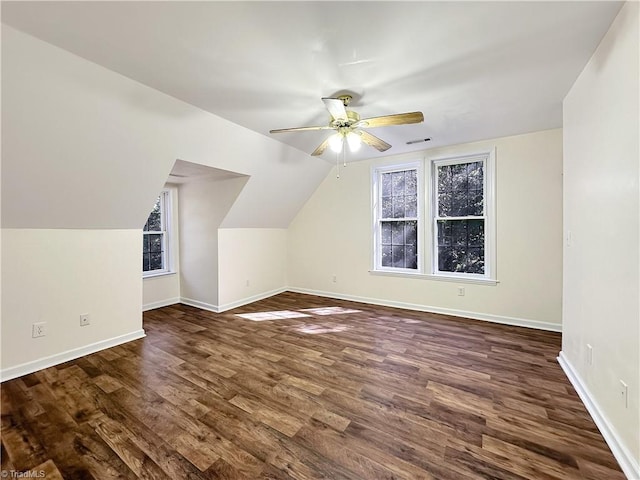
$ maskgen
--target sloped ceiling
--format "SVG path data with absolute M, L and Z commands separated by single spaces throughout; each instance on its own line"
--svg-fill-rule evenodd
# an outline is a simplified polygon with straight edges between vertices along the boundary
M 273 128 L 325 124 L 329 118 L 319 98 L 347 91 L 355 95 L 352 107 L 366 117 L 418 110 L 425 112 L 424 124 L 376 129 L 375 133 L 393 145 L 390 154 L 558 127 L 561 123 L 561 102 L 621 6 L 621 2 L 148 2 L 47 2 L 2 2 L 2 21 L 23 31 L 265 136 Z M 324 131 L 277 135 L 278 140 L 309 154 L 327 136 Z M 369 158 L 380 154 L 369 147 L 350 159 Z M 406 145 L 407 141 L 430 137 L 430 144 Z
M 12 28 L 2 27 L 2 228 L 62 229 L 141 229 L 151 206 L 178 160 L 191 163 L 178 162 L 178 172 L 195 175 L 204 172 L 221 175 L 250 177 L 225 219 L 225 227 L 285 228 L 331 168 L 326 162 L 185 103 Z
M 243 176 L 237 173 L 186 161 L 177 159 L 173 166 L 168 179 L 168 183 L 179 184 L 206 181 L 221 180 L 231 178 L 235 178 Z

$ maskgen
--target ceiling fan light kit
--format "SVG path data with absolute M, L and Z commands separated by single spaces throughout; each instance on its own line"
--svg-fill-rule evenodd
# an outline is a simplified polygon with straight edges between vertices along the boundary
M 335 153 L 339 153 L 343 150 L 345 141 L 345 139 L 350 151 L 355 153 L 361 148 L 362 139 L 359 132 L 351 131 L 344 129 L 340 129 L 337 133 L 331 136 L 328 140 L 330 149 Z
M 342 150 L 343 144 L 343 140 L 340 132 L 329 137 L 329 146 L 334 153 L 338 153 Z
M 356 152 L 360 149 L 362 141 L 361 136 L 354 132 L 349 132 L 345 137 L 349 146 L 351 152 Z
M 272 134 L 278 133 L 321 130 L 336 130 L 335 134 L 324 140 L 314 151 L 311 155 L 316 156 L 322 155 L 328 147 L 336 153 L 343 151 L 345 141 L 349 145 L 349 149 L 353 152 L 357 151 L 363 142 L 381 152 L 388 150 L 392 145 L 363 129 L 372 128 L 408 124 L 419 123 L 425 121 L 422 112 L 413 112 L 366 118 L 362 120 L 358 112 L 346 109 L 352 99 L 351 95 L 341 95 L 336 98 L 321 98 L 330 115 L 329 125 L 290 128 L 270 130 Z

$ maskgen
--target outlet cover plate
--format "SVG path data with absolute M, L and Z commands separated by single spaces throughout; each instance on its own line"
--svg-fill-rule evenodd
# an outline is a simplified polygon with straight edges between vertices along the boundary
M 36 338 L 45 336 L 46 334 L 46 322 L 39 322 L 41 323 L 36 323 L 32 324 L 32 338 Z

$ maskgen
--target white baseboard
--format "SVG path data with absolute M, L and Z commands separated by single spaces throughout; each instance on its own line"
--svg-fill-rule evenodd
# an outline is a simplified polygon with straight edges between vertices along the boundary
M 222 305 L 215 305 L 202 302 L 184 297 L 180 298 L 179 302 L 187 305 L 199 308 L 216 313 L 220 313 L 270 297 L 287 291 L 288 289 L 284 287 L 261 293 Z
M 216 313 L 220 313 L 217 305 L 210 304 L 196 300 L 184 297 L 179 298 L 179 303 L 180 303 L 205 310 L 210 311 Z
M 416 304 L 364 297 L 331 292 L 320 291 L 302 288 L 291 287 L 286 290 L 293 292 L 319 296 L 383 306 L 393 307 L 452 316 L 468 318 L 513 326 L 517 326 L 549 331 L 561 332 L 562 328 L 561 324 L 556 324 L 526 319 L 488 314 L 459 310 Z
M 608 420 L 596 401 L 591 394 L 588 388 L 562 351 L 557 358 L 560 365 L 576 391 L 588 411 L 627 478 L 630 480 L 640 480 L 640 466 L 631 453 L 621 441 L 615 429 Z
M 145 337 L 145 331 L 141 329 L 136 331 L 67 351 L 4 369 L 0 370 L 0 381 L 6 381 L 72 360 L 112 347 L 134 340 Z
M 154 309 L 172 305 L 180 303 L 181 301 L 180 297 L 173 298 L 150 303 L 142 305 L 142 311 L 146 311 Z
M 265 299 L 284 292 L 289 289 L 283 287 L 251 296 L 232 302 L 222 305 L 218 307 L 218 311 L 222 312 L 245 305 L 261 300 Z

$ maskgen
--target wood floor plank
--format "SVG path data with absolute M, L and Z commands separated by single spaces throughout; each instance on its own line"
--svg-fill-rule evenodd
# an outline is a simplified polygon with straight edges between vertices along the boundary
M 155 463 L 160 467 L 168 478 L 182 478 L 192 480 L 201 478 L 199 470 L 159 437 L 156 432 L 147 427 L 138 417 L 128 415 L 126 411 L 108 395 L 96 386 L 88 384 L 84 387 L 96 398 L 104 415 L 101 420 L 112 420 L 117 426 L 125 431 L 133 444 L 142 451 Z
M 28 471 L 23 473 L 23 478 L 44 478 L 50 480 L 64 480 L 61 474 L 52 460 L 47 460 L 47 461 L 39 465 Z
M 564 463 L 556 461 L 549 461 L 549 457 L 542 457 L 538 454 L 532 451 L 504 441 L 485 435 L 483 438 L 482 449 L 487 452 L 491 452 L 497 455 L 505 456 L 510 459 L 512 467 L 517 473 L 522 472 L 523 475 L 536 476 L 540 478 L 546 477 L 571 480 L 572 479 L 579 479 L 581 475 L 578 469 Z
M 347 435 L 364 440 L 370 445 L 378 450 L 386 451 L 398 458 L 418 466 L 438 480 L 467 480 L 474 477 L 468 475 L 461 469 L 452 464 L 448 464 L 444 461 L 445 445 L 432 444 L 427 447 L 423 445 L 402 441 L 396 437 L 380 430 L 354 422 L 352 422 L 345 431 Z
M 94 420 L 92 426 L 98 435 L 139 478 L 162 479 L 165 475 L 161 468 L 141 449 L 131 440 L 135 435 L 121 423 L 103 415 L 99 420 Z
M 331 429 L 323 423 L 316 421 L 300 429 L 296 436 L 296 440 L 311 450 L 315 451 L 362 478 L 370 478 L 392 480 L 396 477 L 396 473 L 399 469 L 406 474 L 401 461 L 396 461 L 392 466 L 379 463 L 385 459 L 380 459 L 380 452 L 370 451 L 363 453 L 356 442 L 349 442 L 346 437 Z M 428 473 L 418 469 L 416 478 L 408 475 L 403 475 L 399 478 L 414 478 L 418 480 L 424 480 L 432 478 Z
M 36 417 L 33 413 L 34 409 L 29 406 L 32 401 L 20 386 L 20 380 L 4 384 L 0 390 L 2 397 L 2 422 L 1 433 L 3 454 L 2 458 L 3 470 L 24 470 L 47 460 L 47 454 L 42 440 L 34 428 L 34 421 Z
M 625 479 L 613 456 L 555 359 L 561 345 L 560 334 L 292 293 L 285 293 L 220 314 L 178 304 L 144 313 L 146 337 L 1 384 L 1 467 L 3 471 L 46 472 L 46 478 L 74 480 L 92 479 L 365 480 L 489 480 Z M 259 314 L 254 320 L 238 315 Z

